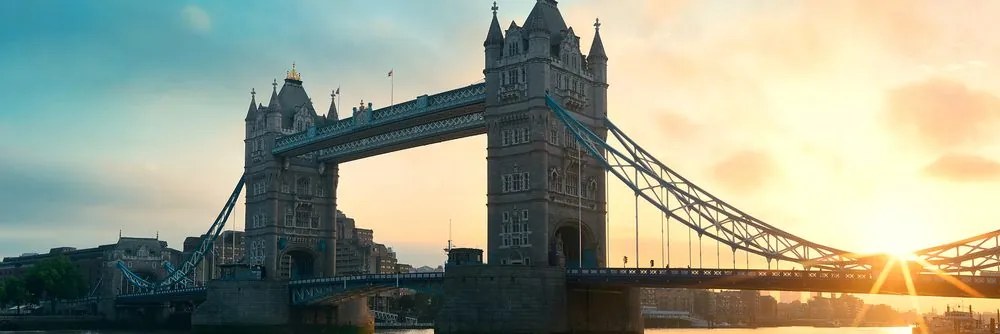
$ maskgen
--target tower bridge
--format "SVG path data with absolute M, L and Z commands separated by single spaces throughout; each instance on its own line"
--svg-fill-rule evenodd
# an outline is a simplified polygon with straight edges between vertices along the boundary
M 589 52 L 583 54 L 576 30 L 566 25 L 555 0 L 538 0 L 521 26 L 514 22 L 502 30 L 495 5 L 484 43 L 484 82 L 428 95 L 378 109 L 363 103 L 341 118 L 333 102 L 324 116 L 314 108 L 295 65 L 280 86 L 275 80 L 268 104 L 258 103 L 253 93 L 245 119 L 245 172 L 193 257 L 158 281 L 148 281 L 121 268 L 142 293 L 118 297 L 120 304 L 145 305 L 182 300 L 205 301 L 195 310 L 194 325 L 209 329 L 263 326 L 323 328 L 336 325 L 369 328 L 373 322 L 363 295 L 399 288 L 428 289 L 448 296 L 437 324 L 438 332 L 641 332 L 637 287 L 667 287 L 854 292 L 981 297 L 1000 297 L 997 277 L 982 275 L 982 271 L 1000 266 L 1000 230 L 915 252 L 913 259 L 859 255 L 798 237 L 732 206 L 675 172 L 613 123 L 608 108 L 608 59 L 600 34 L 600 22 L 595 22 Z M 444 274 L 337 276 L 335 223 L 340 164 L 377 155 L 485 133 L 487 141 L 487 260 L 468 252 L 464 261 L 453 260 Z M 635 197 L 653 206 L 664 216 L 736 253 L 796 264 L 804 270 L 749 268 L 685 268 L 663 269 L 607 268 L 607 182 L 621 182 L 634 191 Z M 185 279 L 217 236 L 246 186 L 246 269 L 253 269 L 252 275 L 210 282 L 207 287 L 185 287 Z

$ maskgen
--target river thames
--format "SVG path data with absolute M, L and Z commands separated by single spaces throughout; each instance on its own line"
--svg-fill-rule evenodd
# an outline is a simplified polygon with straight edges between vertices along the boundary
M 793 327 L 778 327 L 776 328 L 738 329 L 648 329 L 643 333 L 655 334 L 669 333 L 673 334 L 694 333 L 715 333 L 738 334 L 750 333 L 757 334 L 799 334 L 804 333 L 827 334 L 911 334 L 910 327 L 849 328 L 845 327 L 837 328 Z M 151 333 L 164 334 L 185 334 L 189 332 L 176 332 L 166 331 L 158 332 L 136 331 L 12 331 L 0 331 L 0 333 L 22 333 L 55 334 L 145 334 Z M 433 334 L 433 330 L 425 329 L 421 330 L 377 330 L 376 333 L 411 334 Z

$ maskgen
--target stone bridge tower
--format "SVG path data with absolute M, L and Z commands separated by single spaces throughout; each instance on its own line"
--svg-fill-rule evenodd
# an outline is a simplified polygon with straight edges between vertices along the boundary
M 495 264 L 578 267 L 582 257 L 583 267 L 605 267 L 606 174 L 596 161 L 578 146 L 573 136 L 546 106 L 545 97 L 547 93 L 600 136 L 606 137 L 607 130 L 603 122 L 607 112 L 607 60 L 599 34 L 596 28 L 589 55 L 580 52 L 580 38 L 571 27 L 567 27 L 555 0 L 538 0 L 522 27 L 512 21 L 505 33 L 501 30 L 494 5 L 494 14 L 485 42 L 486 120 L 488 143 L 487 163 L 488 187 L 488 263 Z
M 246 128 L 245 151 L 246 202 L 246 245 L 247 263 L 264 265 L 265 278 L 269 280 L 282 280 L 313 277 L 333 276 L 335 272 L 335 234 L 336 190 L 338 178 L 337 164 L 318 162 L 313 153 L 296 157 L 282 158 L 273 156 L 270 152 L 277 137 L 306 130 L 315 125 L 337 120 L 337 113 L 332 103 L 327 116 L 318 116 L 302 85 L 301 75 L 297 72 L 293 64 L 279 92 L 275 81 L 268 106 L 257 104 L 253 96 L 245 121 Z

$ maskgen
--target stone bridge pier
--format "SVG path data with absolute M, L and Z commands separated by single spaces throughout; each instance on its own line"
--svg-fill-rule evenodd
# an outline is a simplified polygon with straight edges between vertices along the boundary
M 444 288 L 446 299 L 435 323 L 435 332 L 440 334 L 563 333 L 641 333 L 643 329 L 638 288 L 613 288 L 595 289 L 567 286 L 565 279 L 565 270 L 561 268 L 490 265 L 478 265 L 447 269 Z
M 255 281 L 251 280 L 235 281 L 216 280 L 209 283 L 206 301 L 196 308 L 192 316 L 192 328 L 194 333 L 360 333 L 374 333 L 374 319 L 369 310 L 366 298 L 356 298 L 334 305 L 325 305 L 301 307 L 291 305 L 288 281 Z
M 641 333 L 643 329 L 638 288 L 595 288 L 579 287 L 567 284 L 565 268 L 548 266 L 488 265 L 465 260 L 481 257 L 481 250 L 455 249 L 449 255 L 449 263 L 445 273 L 444 290 L 445 300 L 435 322 L 435 332 L 440 334 L 561 333 Z M 462 254 L 466 252 L 479 254 Z

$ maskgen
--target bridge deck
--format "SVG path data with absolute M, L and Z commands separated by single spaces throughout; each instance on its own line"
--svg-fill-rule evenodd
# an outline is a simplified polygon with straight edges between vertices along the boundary
M 857 270 L 831 271 L 716 269 L 695 268 L 680 269 L 595 268 L 591 269 L 566 269 L 566 279 L 569 286 L 598 288 L 605 287 L 634 287 L 759 290 L 893 294 L 910 294 L 905 277 L 898 272 L 890 272 L 879 286 L 879 272 Z M 292 304 L 303 305 L 333 303 L 358 296 L 400 288 L 439 289 L 445 279 L 445 272 L 427 273 L 357 275 L 289 281 L 289 289 Z M 940 275 L 923 273 L 912 275 L 912 292 L 922 296 L 936 296 L 1000 298 L 1000 277 L 990 276 Z M 204 287 L 198 287 L 118 296 L 117 303 L 134 304 L 189 300 L 204 300 L 206 291 Z
M 924 273 L 911 275 L 912 289 L 907 287 L 906 278 L 898 271 L 892 271 L 882 279 L 882 284 L 877 284 L 881 275 L 877 272 L 857 270 L 832 271 L 711 269 L 603 268 L 599 269 L 567 269 L 567 282 L 572 285 L 594 287 L 643 287 L 758 290 L 824 292 L 891 294 L 901 295 L 914 293 L 923 296 L 981 297 L 990 298 L 1000 298 L 1000 277 L 984 276 L 940 275 Z

